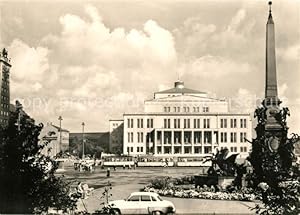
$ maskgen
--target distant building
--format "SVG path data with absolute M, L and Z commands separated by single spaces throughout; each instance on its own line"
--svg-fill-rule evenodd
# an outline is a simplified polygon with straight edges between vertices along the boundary
M 245 139 L 251 140 L 252 136 L 252 121 L 249 113 L 235 113 L 229 112 L 229 105 L 227 101 L 209 97 L 207 93 L 191 89 L 185 87 L 183 81 L 176 81 L 174 88 L 167 90 L 154 93 L 154 99 L 144 101 L 144 112 L 138 113 L 125 113 L 123 116 L 123 154 L 130 155 L 145 155 L 149 154 L 157 156 L 175 156 L 179 157 L 196 156 L 204 156 L 209 155 L 217 149 L 228 148 L 231 153 L 239 153 L 241 157 L 247 157 L 251 146 Z M 110 131 L 113 131 L 113 120 L 110 123 Z M 118 125 L 122 122 L 118 120 Z
M 111 153 L 118 154 L 122 154 L 123 152 L 123 120 L 110 120 L 109 123 L 109 129 L 110 127 L 109 134 L 109 152 Z
M 77 154 L 82 151 L 82 147 L 83 139 L 81 138 L 84 138 L 85 146 L 85 155 L 89 153 L 92 157 L 95 154 L 101 154 L 101 152 L 108 152 L 109 150 L 109 132 L 85 132 L 84 134 L 82 133 L 70 133 L 70 152 L 73 153 Z
M 11 64 L 10 65 L 10 60 L 8 57 L 7 51 L 4 48 L 0 54 L 0 125 L 4 127 L 8 125 L 10 110 L 10 82 L 9 80 Z
M 10 114 L 8 115 L 12 116 L 12 114 L 17 113 L 18 110 L 16 109 L 19 109 L 19 117 L 20 119 L 24 119 L 25 118 L 27 122 L 34 124 L 35 122 L 35 120 L 28 115 L 23 109 L 22 105 L 18 100 L 17 102 L 16 100 L 15 105 L 14 104 L 10 104 L 10 109 L 9 107 Z
M 53 125 L 52 123 L 48 123 L 42 130 L 39 137 L 40 141 L 44 143 L 45 142 L 49 141 L 49 143 L 43 148 L 42 153 L 51 157 L 55 156 L 59 153 L 61 152 L 65 152 L 69 150 L 69 131 L 65 129 L 61 129 L 57 126 Z

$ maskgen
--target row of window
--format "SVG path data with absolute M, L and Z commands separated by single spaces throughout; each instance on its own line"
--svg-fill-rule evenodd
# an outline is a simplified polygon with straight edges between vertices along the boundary
M 8 116 L 9 114 L 9 113 L 5 111 L 2 111 L 0 112 L 1 116 Z
M 3 87 L 2 88 L 2 92 L 7 93 L 9 92 L 7 88 Z
M 9 105 L 7 104 L 2 103 L 1 106 L 3 108 L 4 108 L 8 109 L 9 107 Z
M 237 128 L 237 119 L 230 119 L 230 128 Z M 245 119 L 240 119 L 240 128 L 247 128 L 247 120 Z M 220 123 L 220 127 L 223 128 L 227 128 L 227 119 L 221 119 Z
M 196 154 L 200 154 L 202 151 L 201 147 L 195 147 L 194 149 L 194 153 Z M 184 147 L 184 154 L 189 154 L 192 152 L 190 147 Z M 204 147 L 204 153 L 207 154 L 212 152 L 212 151 L 211 147 Z M 174 147 L 174 153 L 176 154 L 180 154 L 181 152 L 181 147 Z M 136 152 L 138 153 L 142 153 L 144 152 L 144 148 L 142 147 L 136 147 Z M 166 154 L 170 154 L 171 152 L 171 148 L 169 147 L 165 147 L 164 149 L 164 153 Z M 231 152 L 238 152 L 238 147 L 230 147 L 229 150 Z M 247 152 L 249 148 L 245 147 L 240 147 L 240 152 Z M 134 147 L 127 147 L 127 153 L 134 152 Z M 157 149 L 157 153 L 160 154 L 162 153 L 162 147 L 158 146 Z M 153 147 L 151 147 L 149 151 L 152 151 L 153 153 Z M 222 148 L 221 146 L 221 151 L 223 148 L 223 146 Z M 224 147 L 224 148 L 228 148 L 226 147 Z
M 127 147 L 127 153 L 132 152 L 133 152 L 133 147 Z M 143 152 L 143 150 L 144 152 L 143 147 L 137 147 L 137 150 L 135 151 L 139 152 Z
M 0 123 L 3 123 L 7 124 L 8 122 L 8 120 L 4 119 L 0 119 Z
M 10 99 L 6 96 L 2 95 L 1 98 L 3 101 L 8 101 Z
M 184 119 L 184 125 L 183 123 L 184 128 L 191 128 L 191 119 Z M 210 128 L 210 119 L 203 119 L 203 127 L 206 128 Z M 171 123 L 170 119 L 164 119 L 164 128 L 171 128 Z M 174 119 L 174 128 L 180 128 L 180 119 Z M 200 119 L 194 119 L 194 128 L 200 128 Z
M 229 132 L 231 133 L 224 132 L 220 132 L 220 142 L 223 143 L 227 143 L 229 139 L 227 137 L 229 136 L 226 134 L 229 134 L 230 139 L 230 143 L 237 143 L 237 132 Z M 211 143 L 212 133 L 210 132 L 205 132 L 203 133 L 204 143 Z M 144 132 L 137 132 L 137 142 L 139 143 L 143 143 L 144 141 Z M 239 136 L 240 138 L 240 143 L 244 143 L 246 142 L 247 134 L 246 132 L 240 132 Z M 133 140 L 134 136 L 133 132 L 129 132 L 127 133 L 128 139 L 128 143 L 132 143 L 134 142 Z M 201 138 L 201 134 L 197 133 L 195 133 L 194 137 L 194 141 L 195 143 L 199 143 Z M 179 143 L 179 139 L 181 139 L 181 138 L 175 131 L 174 137 L 174 141 L 175 143 Z M 185 142 L 190 142 L 191 140 L 191 136 L 186 136 L 185 134 L 184 138 Z M 165 138 L 166 138 L 165 142 L 168 143 L 170 143 L 171 137 L 166 135 Z M 158 138 L 159 141 L 161 138 L 161 134 L 159 133 L 157 138 Z M 150 135 L 149 138 L 149 142 L 152 142 L 151 137 Z
M 227 128 L 228 125 L 227 122 L 229 119 L 221 119 L 220 122 L 220 127 L 223 128 Z M 138 118 L 137 121 L 137 128 L 143 128 L 144 126 L 144 122 L 143 118 Z M 193 119 L 184 119 L 184 125 L 183 123 L 184 128 L 191 128 L 191 120 Z M 171 128 L 171 119 L 164 119 L 164 128 Z M 203 128 L 210 128 L 210 119 L 203 119 Z M 237 119 L 230 119 L 230 124 L 230 128 L 237 128 Z M 240 128 L 247 128 L 247 119 L 240 119 Z M 133 128 L 134 126 L 134 119 L 127 119 L 127 127 L 129 128 Z M 200 128 L 200 119 L 195 119 L 194 118 L 193 123 L 194 121 L 193 128 Z M 174 128 L 180 128 L 181 126 L 180 119 L 174 119 Z M 147 128 L 153 128 L 153 119 L 147 119 Z
M 227 133 L 225 132 L 220 132 L 220 142 L 223 143 L 227 143 Z M 230 142 L 232 143 L 236 143 L 237 141 L 237 133 L 235 132 L 230 132 Z M 247 135 L 246 132 L 240 132 L 240 141 L 241 143 L 246 142 Z
M 190 112 L 192 111 L 190 110 L 193 110 L 193 112 L 200 112 L 200 107 L 186 107 L 182 107 L 182 111 L 187 113 Z M 173 112 L 181 112 L 181 107 L 173 107 Z M 167 106 L 168 107 L 164 107 L 164 112 L 171 112 L 171 107 Z M 202 107 L 202 112 L 209 112 L 209 107 L 205 106 L 206 107 Z M 190 108 L 194 108 L 192 109 Z
M 139 118 L 138 120 L 137 118 L 137 128 L 143 128 L 144 126 L 144 122 L 143 118 Z M 134 120 L 132 119 L 127 119 L 127 127 L 129 128 L 133 128 L 134 126 Z M 153 119 L 147 119 L 147 128 L 153 128 Z

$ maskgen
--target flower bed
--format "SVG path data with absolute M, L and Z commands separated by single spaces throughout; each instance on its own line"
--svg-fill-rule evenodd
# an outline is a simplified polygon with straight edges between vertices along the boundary
M 225 200 L 230 200 L 247 201 L 251 201 L 255 200 L 255 195 L 253 194 L 245 193 L 241 191 L 239 192 L 235 192 L 231 193 L 227 192 L 216 192 L 202 191 L 192 190 L 194 189 L 186 190 L 177 190 L 173 188 L 157 189 L 150 187 L 146 186 L 143 191 L 150 192 L 154 192 L 159 194 L 163 196 L 169 196 L 181 198 L 195 198 L 204 199 Z

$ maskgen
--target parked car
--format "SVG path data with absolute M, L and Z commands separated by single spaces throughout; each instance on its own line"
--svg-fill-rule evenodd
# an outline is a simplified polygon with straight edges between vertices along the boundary
M 176 209 L 173 203 L 169 201 L 165 200 L 162 199 L 157 193 L 149 192 L 132 192 L 127 199 L 121 200 L 117 200 L 109 202 L 109 205 L 113 214 L 149 214 L 153 215 L 170 214 L 174 214 Z

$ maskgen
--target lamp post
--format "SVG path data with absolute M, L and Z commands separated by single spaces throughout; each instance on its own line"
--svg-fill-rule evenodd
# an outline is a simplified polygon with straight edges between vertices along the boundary
M 62 146 L 61 148 L 62 142 L 62 134 L 61 121 L 63 120 L 62 117 L 63 116 L 59 116 L 58 120 L 60 121 L 59 126 L 60 137 L 59 142 L 59 151 L 60 153 Z
M 83 150 L 82 155 L 82 159 L 84 159 L 84 128 L 85 124 L 86 123 L 82 122 L 82 140 Z

